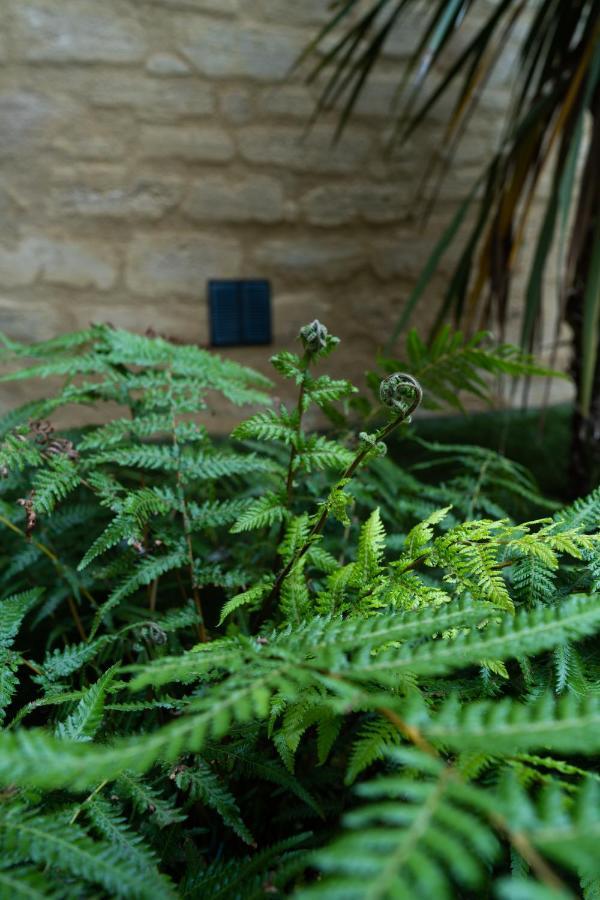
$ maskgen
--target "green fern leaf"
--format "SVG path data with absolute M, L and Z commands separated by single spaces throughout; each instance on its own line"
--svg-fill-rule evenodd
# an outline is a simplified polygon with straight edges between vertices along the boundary
M 57 737 L 72 741 L 89 741 L 94 737 L 101 724 L 103 716 L 105 699 L 108 688 L 115 674 L 117 667 L 116 665 L 107 670 L 93 685 L 84 692 L 75 710 L 65 721 L 58 724 L 55 732 Z
M 227 826 L 231 828 L 247 845 L 256 846 L 253 836 L 243 821 L 238 805 L 234 797 L 207 763 L 201 759 L 197 759 L 192 768 L 187 766 L 179 765 L 174 768 L 171 775 L 178 788 L 188 794 L 192 800 L 198 801 L 216 811 Z

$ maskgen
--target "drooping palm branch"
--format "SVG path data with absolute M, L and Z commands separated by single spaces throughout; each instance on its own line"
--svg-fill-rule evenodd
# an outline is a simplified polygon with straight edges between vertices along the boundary
M 521 251 L 534 199 L 539 199 L 540 178 L 547 166 L 551 168 L 551 187 L 539 223 L 521 318 L 521 342 L 527 350 L 533 349 L 540 332 L 545 273 L 554 247 L 559 259 L 558 323 L 568 319 L 574 327 L 578 415 L 583 422 L 591 417 L 595 390 L 600 384 L 599 348 L 600 284 L 600 6 L 599 0 L 498 0 L 492 8 L 478 0 L 336 0 L 331 17 L 303 55 L 312 61 L 308 79 L 322 84 L 317 111 L 340 109 L 338 133 L 344 128 L 392 30 L 404 22 L 415 32 L 415 47 L 399 76 L 394 110 L 394 140 L 401 145 L 418 129 L 438 102 L 450 91 L 455 98 L 441 145 L 445 150 L 430 167 L 423 203 L 433 203 L 441 179 L 450 165 L 456 148 L 494 70 L 509 42 L 520 41 L 514 91 L 506 116 L 501 143 L 434 250 L 398 320 L 393 338 L 404 328 L 447 247 L 469 227 L 459 259 L 437 312 L 434 333 L 449 314 L 472 330 L 491 321 L 502 330 L 506 322 L 515 265 Z M 456 32 L 470 27 L 471 39 L 440 76 Z M 526 22 L 524 37 L 518 37 L 517 26 Z M 487 16 L 475 25 L 475 12 Z

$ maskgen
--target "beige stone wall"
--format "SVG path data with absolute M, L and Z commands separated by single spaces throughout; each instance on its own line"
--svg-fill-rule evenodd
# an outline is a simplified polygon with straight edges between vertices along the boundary
M 300 73 L 287 77 L 295 59 L 328 13 L 325 0 L 0 0 L 0 329 L 17 339 L 41 339 L 100 320 L 142 331 L 147 327 L 204 345 L 208 338 L 205 283 L 210 277 L 267 277 L 273 281 L 276 345 L 290 345 L 300 325 L 317 315 L 345 340 L 338 360 L 342 371 L 359 379 L 388 335 L 398 309 L 458 199 L 464 195 L 496 135 L 499 111 L 506 101 L 511 60 L 502 69 L 457 156 L 435 212 L 424 231 L 417 226 L 417 188 L 431 152 L 439 146 L 442 120 L 438 113 L 416 142 L 391 159 L 384 154 L 390 123 L 390 106 L 400 62 L 415 39 L 408 26 L 390 36 L 383 65 L 360 101 L 352 123 L 339 145 L 331 146 L 334 119 L 322 119 L 307 136 L 304 129 L 315 102 Z M 260 348 L 230 351 L 239 359 L 264 368 L 267 352 Z M 428 320 L 422 307 L 417 321 Z

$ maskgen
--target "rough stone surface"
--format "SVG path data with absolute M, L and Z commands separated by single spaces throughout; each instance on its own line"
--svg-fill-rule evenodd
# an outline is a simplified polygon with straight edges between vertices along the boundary
M 127 17 L 118 16 L 104 4 L 88 0 L 61 0 L 60 4 L 52 0 L 29 2 L 25 0 L 13 0 L 9 7 L 15 19 L 15 32 L 18 43 L 22 46 L 25 59 L 38 62 L 133 63 L 142 59 L 146 49 L 145 33 L 133 16 Z
M 65 327 L 65 314 L 57 307 L 42 301 L 29 298 L 25 299 L 15 296 L 0 294 L 0 320 L 2 324 L 2 330 L 9 334 L 13 340 L 25 342 L 40 341 L 52 338 Z
M 333 142 L 338 111 L 326 112 L 307 130 L 320 87 L 306 84 L 306 67 L 287 75 L 298 55 L 330 14 L 326 0 L 0 0 L 0 330 L 18 339 L 41 339 L 100 320 L 143 331 L 149 326 L 185 341 L 208 342 L 206 280 L 212 277 L 265 277 L 273 284 L 274 350 L 292 344 L 300 326 L 318 316 L 343 339 L 335 362 L 336 374 L 361 380 L 384 342 L 432 249 L 496 143 L 510 93 L 516 46 L 510 45 L 440 188 L 434 215 L 421 227 L 419 185 L 433 158 L 439 156 L 452 98 L 431 112 L 423 129 L 394 152 L 386 152 L 394 124 L 392 108 L 399 70 L 414 45 L 415 27 L 407 18 L 387 39 L 384 59 L 365 86 L 341 140 Z M 418 327 L 427 330 L 456 256 L 450 247 L 419 311 Z M 227 355 L 270 373 L 264 347 L 228 348 Z M 235 423 L 220 411 L 210 425 L 225 431 Z M 516 263 L 517 286 L 526 285 L 526 255 Z M 0 386 L 0 409 L 15 402 L 16 393 Z M 455 59 L 470 37 L 466 32 L 452 42 Z M 548 267 L 548 297 L 556 297 L 553 265 Z M 543 207 L 536 200 L 531 211 L 531 226 L 540 221 Z M 548 178 L 540 177 L 540 194 L 548 191 Z M 536 242 L 528 230 L 526 243 L 533 249 Z M 552 311 L 543 316 L 551 333 Z M 481 21 L 480 11 L 473 9 L 474 25 Z
M 368 158 L 370 146 L 370 137 L 368 132 L 356 130 L 342 138 L 338 144 L 332 146 L 332 130 L 325 126 L 318 126 L 307 135 L 302 125 L 297 127 L 287 126 L 251 126 L 241 130 L 240 152 L 246 161 L 256 164 L 263 164 L 303 172 L 314 172 L 319 174 L 340 173 L 354 173 Z
M 116 185 L 109 187 L 96 187 L 83 183 L 61 187 L 54 190 L 51 197 L 51 206 L 61 214 L 122 219 L 159 219 L 168 211 L 176 206 L 182 193 L 182 185 L 178 178 L 137 179 L 126 185 Z
M 226 162 L 233 158 L 235 151 L 234 143 L 225 130 L 216 127 L 206 126 L 199 127 L 183 126 L 176 128 L 169 128 L 158 126 L 149 126 L 140 130 L 140 141 L 143 156 L 150 159 L 173 159 L 191 162 Z
M 67 102 L 63 106 L 43 92 L 43 80 L 38 90 L 17 89 L 0 91 L 0 156 L 20 155 L 34 152 L 42 147 L 49 134 L 56 130 L 62 121 L 75 113 L 73 106 Z
M 315 109 L 317 100 L 305 85 L 283 85 L 275 88 L 271 87 L 263 89 L 260 96 L 259 105 L 260 111 L 266 116 L 271 117 L 300 119 L 303 123 L 307 122 Z
M 279 28 L 247 25 L 241 28 L 237 24 L 213 21 L 209 19 L 190 20 L 186 18 L 178 26 L 178 49 L 195 67 L 201 74 L 214 78 L 228 78 L 239 77 L 260 81 L 275 82 L 285 79 L 303 47 L 303 35 Z
M 13 247 L 7 246 L 0 246 L 0 286 L 9 287 L 31 284 L 36 278 L 40 268 L 34 245 L 29 241 L 24 241 Z
M 322 25 L 329 20 L 331 14 L 327 3 L 322 0 L 302 0 L 302 2 L 290 2 L 290 0 L 238 0 L 242 12 L 262 16 L 265 20 L 279 24 L 284 23 L 291 25 L 306 26 L 317 26 Z
M 155 53 L 147 60 L 146 69 L 151 74 L 164 76 L 173 75 L 178 76 L 190 74 L 190 67 L 179 57 L 173 54 L 165 53 Z
M 406 196 L 403 190 L 392 184 L 376 185 L 365 183 L 346 186 L 332 185 L 316 187 L 301 199 L 301 207 L 309 223 L 313 225 L 326 226 L 351 225 L 361 222 L 380 224 L 397 221 L 406 217 Z
M 158 237 L 153 235 L 142 235 L 135 237 L 127 251 L 126 270 L 127 286 L 135 293 L 151 297 L 183 296 L 194 298 L 198 303 L 204 292 L 206 280 L 225 272 L 234 277 L 239 273 L 241 262 L 241 247 L 235 239 L 215 238 L 210 233 L 202 234 L 185 232 L 177 235 L 167 234 Z
M 30 236 L 22 240 L 14 247 L 0 247 L 0 284 L 9 287 L 31 284 L 38 277 L 49 284 L 55 284 L 81 288 L 93 287 L 103 291 L 110 289 L 115 283 L 117 275 L 114 252 L 90 242 L 70 241 L 39 236 Z
M 265 242 L 256 252 L 256 259 L 259 264 L 272 268 L 279 273 L 290 276 L 296 280 L 303 281 L 321 279 L 326 282 L 333 282 L 351 277 L 365 267 L 365 257 L 362 246 L 355 241 L 347 239 L 325 239 L 297 240 L 292 237 L 288 240 L 276 239 Z
M 286 215 L 285 195 L 281 185 L 275 178 L 257 175 L 251 178 L 236 180 L 222 176 L 207 177 L 194 182 L 183 205 L 183 212 L 193 220 L 198 221 L 242 223 L 246 222 L 275 223 L 281 221 Z
M 220 110 L 226 119 L 236 125 L 245 124 L 252 120 L 254 113 L 252 98 L 250 91 L 244 88 L 229 88 L 222 91 L 220 97 Z
M 224 16 L 232 16 L 239 11 L 239 6 L 240 0 L 144 0 L 149 5 L 153 4 L 166 7 L 170 9 L 177 9 L 201 12 L 206 12 L 213 13 Z
M 193 80 L 184 80 L 177 78 L 171 81 L 144 76 L 137 73 L 126 78 L 114 72 L 108 72 L 95 80 L 90 89 L 90 100 L 93 106 L 105 108 L 116 108 L 123 107 L 133 109 L 142 121 L 166 120 L 176 120 L 182 117 L 193 117 L 209 115 L 215 110 L 214 93 L 210 86 Z

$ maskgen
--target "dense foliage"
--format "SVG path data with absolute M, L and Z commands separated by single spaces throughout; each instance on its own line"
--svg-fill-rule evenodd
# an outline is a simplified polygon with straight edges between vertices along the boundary
M 410 440 L 408 421 L 421 399 L 455 404 L 461 390 L 486 396 L 486 374 L 534 373 L 535 365 L 509 349 L 448 332 L 429 350 L 411 334 L 404 370 L 370 378 L 384 404 L 372 406 L 350 385 L 318 370 L 337 342 L 317 321 L 301 331 L 302 353 L 282 352 L 272 359 L 278 373 L 298 385 L 296 406 L 274 408 L 265 377 L 205 351 L 102 326 L 41 345 L 6 344 L 5 358 L 17 361 L 8 379 L 61 376 L 63 385 L 50 397 L 13 411 L 0 422 L 0 896 L 249 898 L 281 894 L 335 898 L 552 897 L 598 897 L 600 817 L 597 762 L 600 746 L 597 635 L 600 631 L 599 491 L 560 511 L 540 495 L 528 472 L 491 451 L 474 447 L 429 445 L 411 472 L 384 456 L 389 436 Z M 252 406 L 256 409 L 227 442 L 212 440 L 205 425 L 213 398 Z M 109 404 L 103 424 L 60 433 L 49 423 L 62 407 Z M 328 434 L 304 430 L 305 416 L 319 408 L 330 418 Z M 124 417 L 109 419 L 117 403 Z
M 398 319 L 394 338 L 402 332 L 445 253 L 454 243 L 459 254 L 442 296 L 432 333 L 451 315 L 470 329 L 484 322 L 503 332 L 516 312 L 520 316 L 520 345 L 529 349 L 547 342 L 548 316 L 555 320 L 555 354 L 563 321 L 569 322 L 572 345 L 571 365 L 577 392 L 573 424 L 572 479 L 580 491 L 600 480 L 600 455 L 597 438 L 600 419 L 600 345 L 597 337 L 600 308 L 600 180 L 597 175 L 600 152 L 600 4 L 593 0 L 454 0 L 341 0 L 331 3 L 330 16 L 303 56 L 312 58 L 309 80 L 320 83 L 321 95 L 315 115 L 328 108 L 341 109 L 339 126 L 342 130 L 379 63 L 389 77 L 395 67 L 398 86 L 393 102 L 391 137 L 403 154 L 416 154 L 408 142 L 423 128 L 444 124 L 443 134 L 437 135 L 414 199 L 427 213 L 436 207 L 441 183 L 450 171 L 461 141 L 470 142 L 481 127 L 475 114 L 484 95 L 502 85 L 504 100 L 496 98 L 494 110 L 502 124 L 495 147 L 481 160 L 482 170 L 441 236 Z M 410 40 L 410 50 L 400 63 L 387 58 L 388 38 L 402 28 Z M 525 291 L 516 276 L 518 258 L 529 267 Z M 557 275 L 557 291 L 544 286 L 547 274 Z M 555 309 L 550 313 L 553 293 L 556 297 Z

